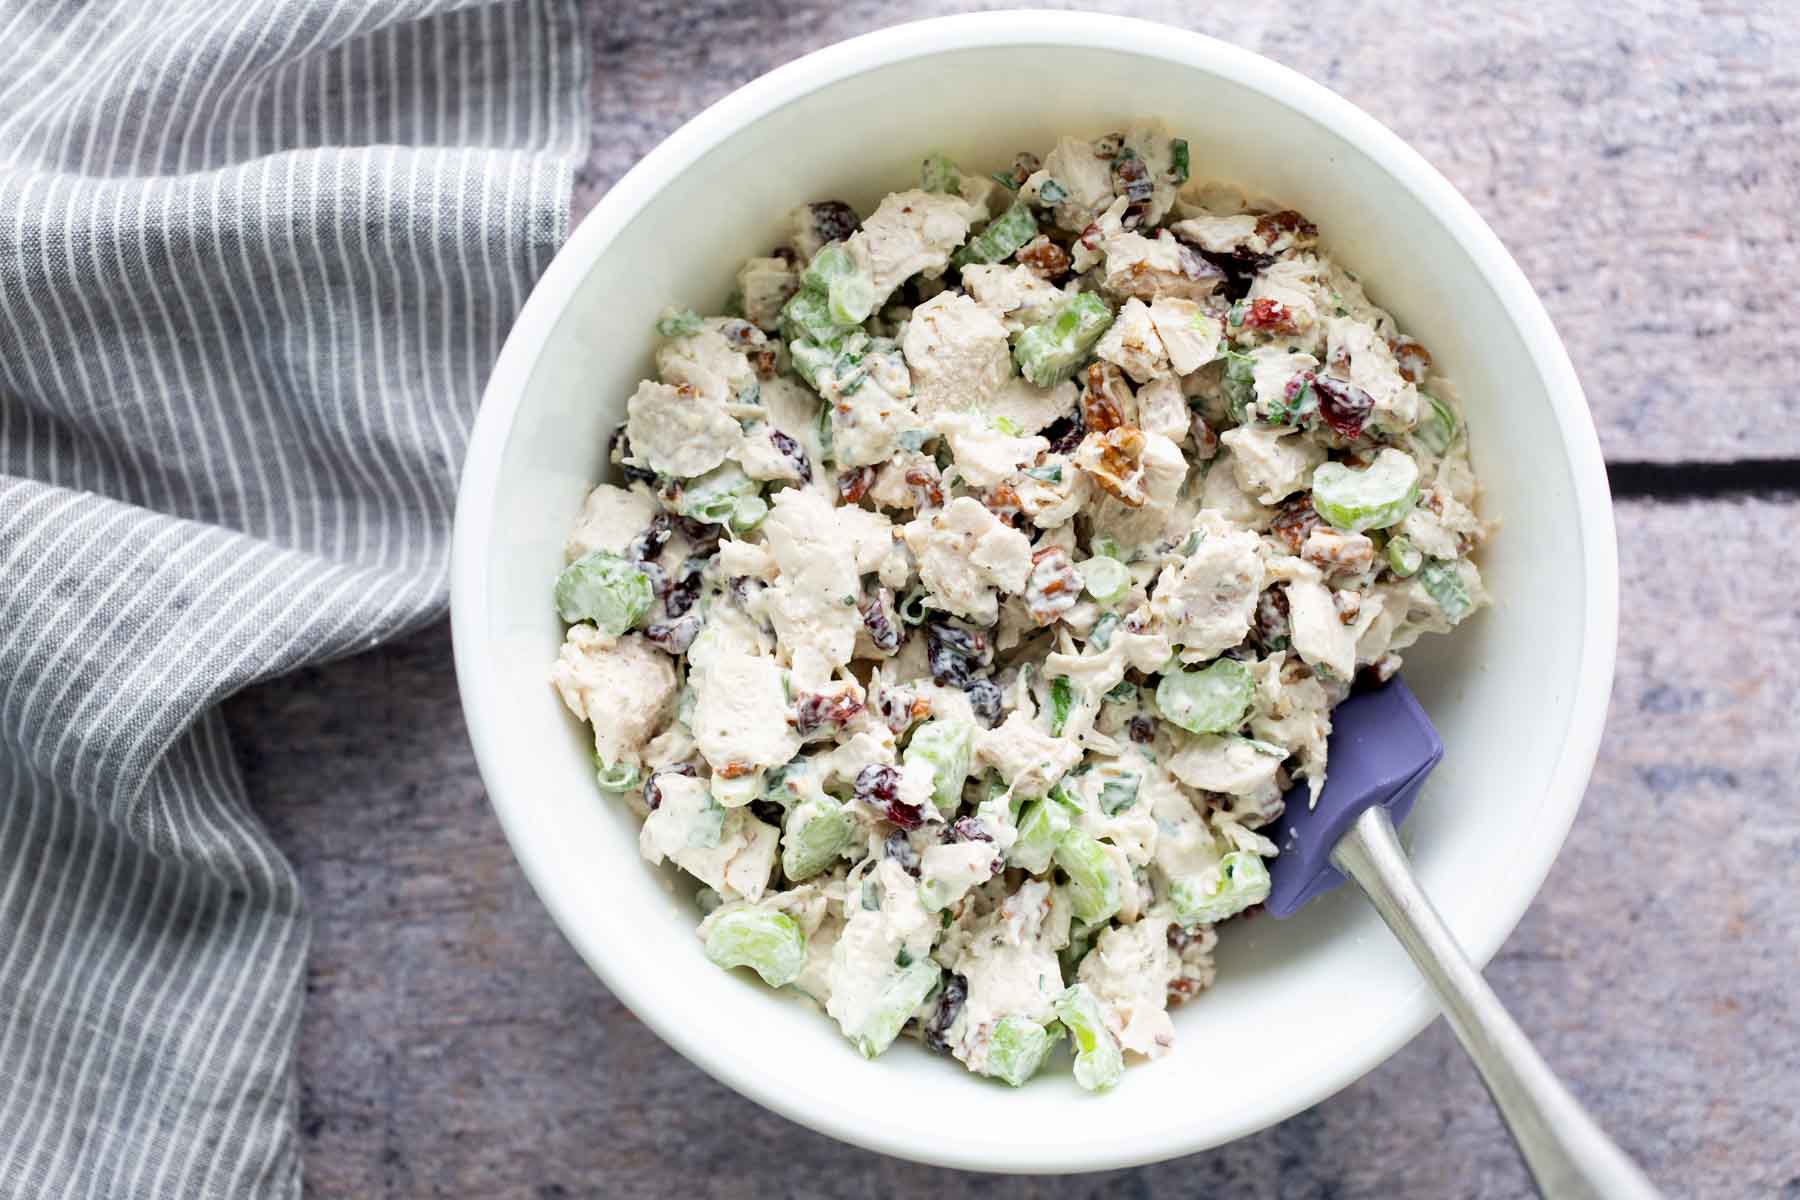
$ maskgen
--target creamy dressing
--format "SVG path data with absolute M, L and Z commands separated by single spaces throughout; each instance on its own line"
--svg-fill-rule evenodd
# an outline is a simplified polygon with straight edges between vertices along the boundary
M 703 884 L 700 935 L 714 961 L 752 964 L 822 1006 L 865 1055 L 912 1035 L 977 1071 L 1019 1082 L 1035 1069 L 1072 985 L 1114 1046 L 1132 1059 L 1164 1053 L 1175 1035 L 1167 1009 L 1211 985 L 1216 923 L 1258 902 L 1250 862 L 1278 853 L 1264 831 L 1288 803 L 1315 800 L 1327 777 L 1331 711 L 1364 671 L 1385 678 L 1420 635 L 1450 630 L 1488 599 L 1471 554 L 1485 538 L 1465 428 L 1449 386 L 1300 214 L 1189 178 L 1189 146 L 1152 120 L 1094 139 L 1064 137 L 1040 160 L 1025 154 L 996 180 L 933 157 L 918 188 L 893 193 L 864 215 L 830 199 L 796 207 L 788 244 L 738 268 L 732 316 L 663 313 L 654 374 L 631 396 L 610 456 L 619 476 L 584 495 L 554 593 L 568 633 L 550 677 L 571 713 L 592 726 L 598 785 L 641 816 L 640 851 Z M 1180 701 L 1189 674 L 1234 691 Z

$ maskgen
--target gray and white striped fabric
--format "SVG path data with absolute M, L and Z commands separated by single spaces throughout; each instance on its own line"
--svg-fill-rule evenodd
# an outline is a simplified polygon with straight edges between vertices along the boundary
M 262 1197 L 299 1193 L 294 1052 L 309 927 L 296 880 L 254 815 L 214 702 L 299 664 L 352 653 L 442 614 L 454 483 L 481 385 L 515 310 L 566 232 L 571 175 L 586 143 L 586 62 L 576 0 L 457 3 L 424 0 L 8 0 L 0 9 L 0 787 L 0 1194 L 9 1197 Z

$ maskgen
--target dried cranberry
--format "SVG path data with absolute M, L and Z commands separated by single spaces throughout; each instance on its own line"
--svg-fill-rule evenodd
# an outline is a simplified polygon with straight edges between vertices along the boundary
M 619 468 L 627 484 L 636 483 L 654 484 L 655 478 L 654 473 L 626 462 L 633 454 L 625 423 L 615 427 L 609 438 L 608 447 L 608 460 Z
M 846 504 L 855 504 L 861 500 L 875 482 L 876 470 L 873 465 L 858 467 L 844 472 L 837 478 L 839 495 Z
M 1195 931 L 1184 928 L 1177 923 L 1171 922 L 1167 929 L 1166 938 L 1168 946 L 1179 954 L 1195 942 L 1199 940 L 1201 935 Z
M 1080 410 L 1078 409 L 1058 418 L 1043 430 L 1043 435 L 1050 442 L 1049 451 L 1056 454 L 1070 454 L 1079 446 L 1087 432 Z
M 920 860 L 919 855 L 904 831 L 897 829 L 889 833 L 883 844 L 884 856 L 895 860 L 902 869 L 915 878 L 920 877 Z
M 1000 687 L 987 677 L 971 678 L 963 688 L 975 715 L 991 728 L 998 722 L 1002 709 L 1002 698 Z
M 749 802 L 748 809 L 755 818 L 778 829 L 783 825 L 786 810 L 777 802 L 764 799 L 756 799 Z
M 994 837 L 977 818 L 965 815 L 955 819 L 947 829 L 944 841 L 951 842 L 986 841 L 991 843 L 995 841 Z
M 840 201 L 829 200 L 810 204 L 809 211 L 816 236 L 821 242 L 840 241 L 848 238 L 861 224 L 855 212 L 850 206 Z
M 1139 224 L 1147 211 L 1155 186 L 1147 166 L 1135 153 L 1125 149 L 1113 160 L 1111 172 L 1114 195 L 1127 198 L 1128 204 L 1121 223 L 1127 228 L 1132 228 Z
M 692 544 L 692 552 L 697 555 L 707 556 L 713 553 L 723 536 L 724 530 L 722 525 L 709 523 L 690 517 L 678 518 L 677 526 L 683 534 Z
M 661 552 L 672 536 L 674 527 L 674 518 L 666 512 L 659 512 L 652 519 L 650 523 L 627 547 L 625 557 L 633 561 L 642 562 L 654 560 Z
M 802 694 L 794 703 L 794 711 L 789 720 L 804 739 L 824 727 L 840 728 L 864 710 L 864 704 L 849 690 L 835 692 Z
M 646 639 L 671 655 L 682 655 L 689 649 L 701 630 L 703 623 L 698 613 L 690 613 L 670 622 L 656 623 L 645 628 L 643 632 Z
M 927 1047 L 937 1052 L 948 1052 L 950 1048 L 946 1035 L 959 1016 L 967 997 L 967 981 L 961 974 L 951 974 L 940 997 L 938 1007 L 927 1024 L 924 1033 L 924 1041 Z
M 1319 411 L 1328 426 L 1347 439 L 1355 439 L 1361 436 L 1364 424 L 1374 407 L 1374 397 L 1356 385 L 1328 376 L 1317 376 L 1313 381 L 1313 389 L 1319 399 Z
M 976 670 L 991 662 L 991 650 L 987 638 L 979 632 L 947 620 L 934 620 L 926 626 L 928 663 L 935 682 L 943 686 L 962 688 L 966 686 Z
M 895 767 L 872 762 L 861 769 L 853 784 L 854 796 L 869 807 L 883 811 L 887 819 L 904 830 L 915 829 L 923 822 L 923 815 L 919 807 L 901 800 L 899 796 L 900 773 Z
M 1147 717 L 1140 715 L 1132 718 L 1128 723 L 1128 735 L 1133 742 L 1147 745 L 1154 741 L 1155 733 L 1154 722 Z
M 665 609 L 670 618 L 678 618 L 689 612 L 697 599 L 701 588 L 704 569 L 708 560 L 698 556 L 691 556 L 684 560 L 669 587 L 664 600 Z
M 671 774 L 693 777 L 697 774 L 695 767 L 689 763 L 681 763 L 654 769 L 646 779 L 643 788 L 644 799 L 648 808 L 653 811 L 660 807 L 661 799 L 660 777 Z
M 795 464 L 801 483 L 810 483 L 813 477 L 810 463 L 802 447 L 790 436 L 779 430 L 771 430 L 770 440 L 778 452 Z
M 1258 274 L 1276 261 L 1276 256 L 1242 250 L 1231 252 L 1211 252 L 1201 249 L 1195 249 L 1198 255 L 1221 272 L 1224 278 L 1219 291 L 1228 300 L 1235 301 L 1245 297 Z
M 892 590 L 882 586 L 865 599 L 858 608 L 871 644 L 879 651 L 890 654 L 898 650 L 900 642 L 899 622 Z
M 1322 519 L 1313 504 L 1311 492 L 1301 492 L 1283 502 L 1271 524 L 1270 532 L 1287 547 L 1290 553 L 1298 554 L 1312 530 Z

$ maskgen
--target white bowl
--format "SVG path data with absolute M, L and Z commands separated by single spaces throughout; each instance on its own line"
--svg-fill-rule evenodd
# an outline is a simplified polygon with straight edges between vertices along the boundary
M 632 815 L 595 794 L 585 728 L 571 722 L 545 678 L 561 637 L 549 596 L 566 532 L 588 487 L 603 475 L 604 439 L 651 360 L 653 315 L 671 301 L 717 312 L 741 260 L 781 241 L 782 214 L 801 201 L 836 196 L 864 208 L 910 181 L 923 152 L 942 148 L 964 164 L 1007 164 L 1019 148 L 1046 149 L 1060 131 L 1096 136 L 1138 114 L 1159 115 L 1192 143 L 1196 175 L 1232 181 L 1298 207 L 1319 225 L 1330 248 L 1434 355 L 1465 398 L 1488 515 L 1504 522 L 1482 561 L 1497 604 L 1449 638 L 1429 639 L 1408 656 L 1407 675 L 1449 748 L 1407 827 L 1420 877 L 1476 961 L 1490 959 L 1535 895 L 1578 807 L 1600 737 L 1615 655 L 1617 571 L 1610 501 L 1596 436 L 1573 370 L 1540 302 L 1493 233 L 1449 184 L 1392 133 L 1325 88 L 1249 52 L 1160 25 L 1087 14 L 967 15 L 891 28 L 828 48 L 759 78 L 691 120 L 626 175 L 581 224 L 535 288 L 500 356 L 475 426 L 458 502 L 452 586 L 455 656 L 469 732 L 496 810 L 526 873 L 565 934 L 614 993 L 679 1052 L 740 1093 L 827 1134 L 890 1154 L 967 1169 L 1061 1172 L 1121 1167 L 1204 1149 L 1262 1128 L 1324 1098 L 1370 1070 L 1421 1030 L 1437 1010 L 1405 958 L 1358 896 L 1341 891 L 1285 922 L 1264 918 L 1229 925 L 1220 940 L 1217 986 L 1176 1011 L 1177 1047 L 1157 1062 L 1132 1066 L 1114 1092 L 1093 1097 L 1057 1073 L 1011 1091 L 903 1041 L 878 1061 L 864 1062 L 822 1013 L 702 958 L 691 891 L 639 859 Z

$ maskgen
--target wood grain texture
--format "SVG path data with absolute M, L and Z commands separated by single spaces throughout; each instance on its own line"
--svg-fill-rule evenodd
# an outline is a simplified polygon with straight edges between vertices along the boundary
M 968 1176 L 899 1162 L 837 1144 L 739 1099 L 670 1051 L 604 990 L 557 933 L 513 862 L 483 794 L 462 730 L 445 630 L 438 627 L 401 644 L 245 693 L 227 711 L 260 810 L 298 865 L 317 920 L 300 1063 L 309 1186 L 316 1196 L 932 1196 L 965 1192 L 1010 1197 L 1238 1195 L 1259 1198 L 1528 1197 L 1527 1182 L 1476 1078 L 1441 1022 L 1360 1083 L 1286 1123 L 1220 1150 L 1160 1166 L 1063 1181 Z M 1794 521 L 1792 506 L 1754 502 L 1620 507 L 1624 632 L 1608 735 L 1584 807 L 1557 868 L 1487 976 L 1578 1094 L 1673 1196 L 1792 1196 L 1800 1192 L 1800 1018 L 1792 993 L 1800 936 L 1793 897 L 1800 892 L 1800 622 L 1787 578 L 1764 565 Z
M 557 933 L 516 867 L 487 805 L 462 729 L 445 630 L 437 627 L 400 644 L 244 693 L 227 710 L 259 810 L 298 865 L 317 921 L 300 1063 L 309 1191 L 316 1196 L 895 1196 L 1352 1198 L 1529 1196 L 1527 1181 L 1477 1080 L 1441 1021 L 1358 1085 L 1279 1126 L 1211 1153 L 1155 1167 L 1063 1180 L 980 1177 L 920 1167 L 841 1146 L 740 1100 L 668 1050 L 605 991 Z M 1153 1 L 1089 5 L 1185 24 L 1257 49 L 1324 81 L 1397 130 L 1450 177 L 1494 225 L 1545 298 L 1583 376 L 1609 456 L 1640 460 L 1800 455 L 1800 407 L 1783 371 L 1800 347 L 1793 320 L 1800 267 L 1791 214 L 1800 196 L 1798 17 L 1777 4 L 1686 6 L 1659 0 L 1586 6 L 1355 4 L 1195 6 Z M 1800 947 L 1800 627 L 1789 542 L 1795 503 L 1750 501 L 1620 506 L 1623 624 L 1614 704 L 1594 781 L 1563 858 L 1487 976 L 1577 1092 L 1672 1195 L 1800 1197 L 1800 1020 L 1792 994 Z M 937 3 L 630 3 L 594 6 L 594 138 L 581 207 L 687 116 L 756 74 L 814 47 L 897 20 L 972 6 Z

